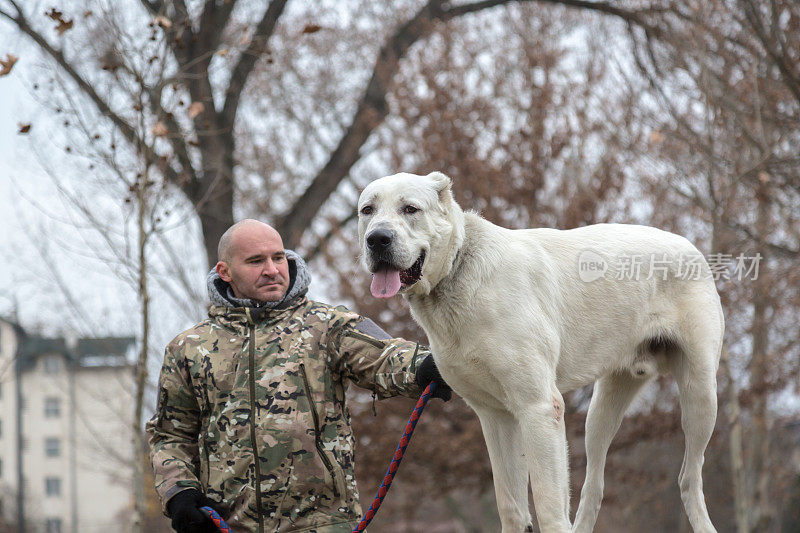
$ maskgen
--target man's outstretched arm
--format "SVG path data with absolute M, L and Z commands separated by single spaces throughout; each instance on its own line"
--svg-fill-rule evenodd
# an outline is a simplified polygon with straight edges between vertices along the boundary
M 414 342 L 392 337 L 368 318 L 360 317 L 358 319 L 347 323 L 334 335 L 329 348 L 337 359 L 340 372 L 359 386 L 374 391 L 379 399 L 400 395 L 414 398 L 418 396 L 430 381 L 436 381 L 438 386 L 434 397 L 450 400 L 451 391 L 436 369 L 429 349 Z

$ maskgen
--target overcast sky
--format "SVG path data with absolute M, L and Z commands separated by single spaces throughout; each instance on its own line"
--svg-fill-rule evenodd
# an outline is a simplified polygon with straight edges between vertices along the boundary
M 28 42 L 4 22 L 0 20 L 0 58 L 10 53 L 20 58 L 10 75 L 0 78 L 0 255 L 0 317 L 16 318 L 28 331 L 58 336 L 68 331 L 83 335 L 138 335 L 140 328 L 137 295 L 130 285 L 116 278 L 113 271 L 96 258 L 80 256 L 89 232 L 80 231 L 65 221 L 70 218 L 69 208 L 57 192 L 45 164 L 76 177 L 81 167 L 75 159 L 63 156 L 62 126 L 34 98 L 31 90 L 32 80 L 41 81 L 41 68 L 45 63 Z M 172 337 L 195 322 L 201 315 L 191 318 L 171 310 L 169 301 L 155 293 L 152 343 L 157 354 Z M 79 305 L 85 309 L 88 321 L 78 320 L 56 287 L 57 278 L 68 284 L 80 300 Z M 18 133 L 20 123 L 32 123 L 31 133 L 24 135 Z M 160 365 L 160 357 L 153 357 L 150 376 L 155 376 Z M 50 258 L 44 261 L 36 246 L 47 246 Z M 201 270 L 196 277 L 199 291 L 205 286 Z

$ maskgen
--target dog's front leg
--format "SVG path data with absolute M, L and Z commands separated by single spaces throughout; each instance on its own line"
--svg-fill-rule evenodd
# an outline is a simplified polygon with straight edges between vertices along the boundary
M 564 401 L 553 383 L 545 397 L 519 405 L 515 413 L 518 420 L 523 440 L 524 451 L 528 464 L 534 503 L 538 522 L 542 533 L 556 532 L 560 533 L 569 532 L 571 528 L 569 520 L 569 483 L 567 453 L 567 445 L 564 420 Z
M 480 420 L 491 463 L 497 505 L 503 533 L 519 533 L 533 530 L 528 500 L 528 470 L 523 439 L 518 421 L 512 414 L 507 411 L 482 407 L 474 408 Z

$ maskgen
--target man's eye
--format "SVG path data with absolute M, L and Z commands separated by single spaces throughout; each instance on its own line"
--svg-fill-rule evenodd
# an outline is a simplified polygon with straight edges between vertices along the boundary
M 403 208 L 403 213 L 408 214 L 413 214 L 419 211 L 419 209 L 414 206 L 410 205 L 408 205 Z
M 373 213 L 373 207 L 368 205 L 362 208 L 360 212 L 361 212 L 362 215 L 369 215 Z

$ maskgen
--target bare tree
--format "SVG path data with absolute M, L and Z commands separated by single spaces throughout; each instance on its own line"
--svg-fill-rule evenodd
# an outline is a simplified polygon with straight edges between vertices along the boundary
M 566 0 L 379 3 L 360 1 L 310 6 L 276 0 L 269 3 L 142 1 L 140 11 L 96 8 L 89 16 L 25 13 L 17 1 L 0 0 L 0 12 L 58 64 L 69 88 L 81 93 L 63 106 L 82 109 L 92 125 L 84 150 L 146 164 L 149 195 L 183 197 L 184 216 L 199 218 L 208 265 L 214 263 L 217 239 L 239 213 L 268 219 L 285 235 L 285 243 L 313 257 L 332 294 L 382 323 L 393 333 L 424 340 L 401 301 L 375 302 L 367 296 L 365 275 L 354 265 L 353 226 L 358 188 L 373 176 L 398 170 L 442 170 L 454 177 L 458 202 L 507 227 L 548 226 L 567 228 L 601 221 L 639 221 L 684 233 L 708 253 L 761 254 L 761 270 L 754 280 L 719 280 L 728 326 L 721 384 L 729 408 L 717 433 L 728 440 L 738 530 L 742 532 L 772 528 L 780 517 L 771 501 L 781 501 L 776 444 L 770 429 L 777 419 L 776 399 L 798 379 L 798 345 L 794 331 L 800 300 L 797 262 L 800 251 L 799 124 L 800 7 L 788 0 L 642 1 L 623 3 Z M 426 478 L 448 495 L 438 508 L 452 524 L 495 524 L 493 515 L 477 516 L 491 484 L 477 424 L 461 404 L 452 402 L 425 415 L 432 432 L 419 440 L 428 456 L 407 459 L 405 472 L 435 472 Z M 372 399 L 357 395 L 352 403 L 360 442 L 359 476 L 366 501 L 391 448 L 410 406 L 402 401 L 382 405 L 380 420 L 367 419 Z M 611 450 L 630 451 L 641 443 L 672 444 L 679 425 L 674 397 L 664 380 L 653 397 L 659 413 L 627 422 Z M 608 494 L 645 505 L 643 485 L 678 497 L 673 482 L 649 477 L 646 463 L 627 463 L 618 480 L 640 482 L 641 495 L 617 487 Z M 415 489 L 397 486 L 381 517 L 419 517 Z M 573 396 L 569 427 L 579 426 L 589 390 Z M 158 231 L 149 240 L 160 258 L 176 256 Z M 193 287 L 185 276 L 176 287 L 157 276 L 150 279 L 176 293 Z M 581 465 L 580 431 L 571 434 L 574 464 Z M 471 502 L 470 515 L 446 504 L 446 499 Z M 677 513 L 662 504 L 663 518 L 679 528 Z M 441 448 L 441 434 L 447 434 L 460 454 Z M 608 50 L 620 52 L 623 38 L 630 54 L 607 57 Z M 101 122 L 103 143 L 91 140 Z M 129 261 L 129 279 L 136 280 L 136 263 Z
M 143 13 L 134 18 L 136 27 L 122 34 L 106 31 L 109 20 L 123 19 L 122 12 L 104 12 L 102 18 L 86 10 L 80 22 L 91 28 L 92 43 L 75 36 L 78 17 L 53 9 L 46 14 L 55 25 L 64 45 L 61 49 L 50 42 L 37 14 L 28 13 L 15 0 L 4 0 L 0 14 L 33 40 L 44 55 L 55 61 L 84 97 L 109 121 L 132 150 L 142 149 L 147 160 L 156 161 L 166 183 L 183 194 L 193 204 L 201 224 L 209 264 L 215 263 L 214 251 L 220 235 L 232 223 L 237 177 L 236 164 L 246 146 L 237 136 L 241 105 L 247 100 L 249 79 L 259 63 L 269 63 L 277 29 L 283 27 L 283 38 L 297 40 L 297 34 L 311 36 L 322 29 L 313 19 L 323 17 L 319 10 L 288 12 L 286 0 L 273 0 L 252 25 L 234 15 L 253 17 L 252 6 L 208 1 L 200 5 L 188 5 L 183 1 L 141 0 Z M 367 140 L 388 115 L 387 98 L 402 60 L 414 44 L 429 37 L 438 27 L 463 16 L 514 2 L 507 0 L 486 0 L 452 5 L 442 0 L 432 0 L 421 5 L 415 1 L 400 7 L 400 13 L 416 9 L 402 24 L 376 25 L 368 19 L 356 17 L 359 23 L 372 24 L 370 32 L 385 36 L 364 87 L 355 90 L 355 110 L 339 117 L 338 140 L 327 147 L 328 157 L 312 178 L 295 184 L 287 209 L 271 214 L 288 247 L 298 245 L 308 226 L 357 161 Z M 629 11 L 604 3 L 565 0 L 547 2 L 597 11 L 638 23 L 652 10 Z M 146 143 L 131 121 L 138 110 L 146 113 L 149 130 L 164 142 Z M 126 85 L 145 86 L 146 100 L 140 104 L 124 97 Z M 167 66 L 162 75 L 153 77 L 150 67 L 155 62 Z M 150 24 L 148 41 L 142 39 L 142 30 Z M 82 39 L 88 46 L 79 52 L 77 48 Z M 110 87 L 106 95 L 97 88 L 102 86 Z M 328 7 L 328 14 L 343 7 Z M 81 54 L 88 61 L 80 65 Z M 389 19 L 399 14 L 392 10 Z
M 757 275 L 720 281 L 728 326 L 728 351 L 722 363 L 726 380 L 731 429 L 730 441 L 737 528 L 740 532 L 770 530 L 779 518 L 775 504 L 775 450 L 771 442 L 771 428 L 777 414 L 774 401 L 798 372 L 796 363 L 799 345 L 785 325 L 797 313 L 796 268 L 800 246 L 797 215 L 800 160 L 792 147 L 800 138 L 800 106 L 796 96 L 796 45 L 800 35 L 797 5 L 791 2 L 718 2 L 699 4 L 676 2 L 665 19 L 670 31 L 658 38 L 633 31 L 639 65 L 669 112 L 668 119 L 654 120 L 654 148 L 671 170 L 656 174 L 649 190 L 662 208 L 657 217 L 673 227 L 686 228 L 687 214 L 707 224 L 697 236 L 708 241 L 710 251 L 721 254 L 745 253 L 760 260 Z
M 452 24 L 452 31 L 431 37 L 429 46 L 411 53 L 395 82 L 387 124 L 377 131 L 378 140 L 364 163 L 424 173 L 439 169 L 453 177 L 455 195 L 463 207 L 480 211 L 484 217 L 507 227 L 553 226 L 567 228 L 593 222 L 629 220 L 626 212 L 612 212 L 627 184 L 626 165 L 648 142 L 639 125 L 629 118 L 639 90 L 619 85 L 612 63 L 604 62 L 608 42 L 598 36 L 574 51 L 568 44 L 569 29 L 584 24 L 593 35 L 602 36 L 603 21 L 560 9 L 520 5 L 493 19 L 465 20 Z M 429 409 L 400 476 L 407 484 L 397 484 L 376 520 L 379 527 L 397 531 L 419 528 L 424 516 L 442 516 L 441 527 L 482 530 L 496 529 L 498 521 L 495 511 L 481 502 L 493 499 L 488 460 L 477 420 L 461 401 Z M 330 283 L 339 300 L 352 302 L 358 310 L 380 321 L 392 334 L 425 341 L 423 332 L 409 320 L 407 307 L 401 300 L 377 301 L 369 295 L 367 276 L 359 266 L 340 259 L 359 255 L 349 235 L 355 232 L 354 219 L 335 227 L 320 250 L 319 265 L 338 264 Z M 371 417 L 371 398 L 356 396 L 351 405 L 359 414 L 353 417 L 359 444 L 358 472 L 363 504 L 368 504 L 396 437 L 391 428 L 401 426 L 410 409 L 407 402 L 381 402 L 378 420 Z M 416 486 L 423 482 L 442 497 L 421 506 Z M 358 192 L 355 188 L 340 194 L 343 212 L 354 213 Z M 489 61 L 483 44 L 489 34 L 499 45 Z M 574 428 L 582 426 L 582 417 L 570 414 L 571 438 L 583 438 Z M 660 430 L 647 435 L 652 440 L 664 435 Z

